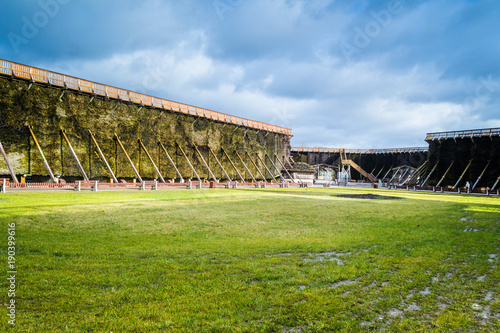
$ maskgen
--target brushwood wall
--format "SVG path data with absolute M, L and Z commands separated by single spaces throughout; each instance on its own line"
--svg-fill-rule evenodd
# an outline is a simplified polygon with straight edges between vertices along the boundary
M 96 97 L 55 87 L 34 84 L 0 76 L 0 139 L 16 174 L 42 178 L 49 176 L 27 127 L 31 126 L 53 173 L 67 179 L 82 179 L 81 173 L 60 131 L 65 132 L 88 176 L 94 179 L 109 179 L 110 175 L 97 153 L 88 131 L 91 130 L 108 162 L 118 178 L 133 179 L 135 175 L 129 162 L 114 138 L 116 132 L 140 174 L 145 180 L 158 177 L 146 153 L 140 146 L 140 138 L 165 179 L 179 178 L 158 143 L 162 142 L 185 179 L 195 176 L 178 146 L 182 147 L 201 178 L 210 178 L 207 168 L 203 164 L 194 147 L 196 145 L 216 176 L 221 179 L 227 178 L 209 151 L 210 147 L 232 179 L 238 179 L 231 162 L 247 180 L 251 178 L 236 153 L 240 154 L 250 171 L 257 175 L 256 167 L 264 171 L 265 154 L 274 159 L 288 156 L 290 149 L 290 136 L 258 130 L 203 118 Z M 6 165 L 0 161 L 0 175 L 8 175 Z M 231 163 L 225 155 L 222 148 L 230 155 Z

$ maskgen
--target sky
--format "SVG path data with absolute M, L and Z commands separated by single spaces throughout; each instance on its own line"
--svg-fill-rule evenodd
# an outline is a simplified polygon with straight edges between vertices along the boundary
M 386 1 L 348 0 L 87 0 L 13 0 L 2 2 L 0 14 L 0 58 L 230 114 L 293 129 L 292 147 L 376 148 L 425 147 L 425 134 L 431 132 L 500 127 L 500 2 L 496 0 L 392 0 Z

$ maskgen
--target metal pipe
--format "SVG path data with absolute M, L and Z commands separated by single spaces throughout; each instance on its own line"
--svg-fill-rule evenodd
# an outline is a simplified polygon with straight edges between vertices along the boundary
M 164 146 L 159 140 L 158 143 L 165 153 L 169 161 L 175 170 L 181 181 L 181 182 L 184 181 L 184 180 L 181 174 L 175 164 L 168 152 Z
M 55 183 L 57 182 L 47 161 L 39 144 L 37 140 L 33 131 L 32 130 L 31 126 L 28 126 L 28 128 L 33 139 L 41 156 L 45 167 L 50 176 L 52 181 Z
M 253 182 L 257 182 L 254 176 L 251 172 L 248 167 L 245 163 L 241 157 L 238 153 L 239 152 L 235 151 L 236 154 L 240 160 L 242 164 L 251 177 L 253 181 Z
M 10 174 L 12 178 L 15 183 L 19 183 L 17 178 L 10 163 L 4 150 L 3 146 L 0 141 L 0 150 L 2 154 L 8 169 Z
M 66 135 L 64 130 L 61 130 L 61 132 L 64 138 L 67 143 L 71 153 L 77 164 L 85 180 L 88 181 L 89 179 L 82 166 L 71 144 L 67 136 Z M 89 155 L 89 159 L 91 158 Z
M 94 143 L 96 147 L 98 153 L 100 157 L 105 164 L 113 179 L 115 183 L 118 183 L 118 181 L 110 166 L 107 161 L 98 144 L 91 130 L 89 130 L 89 132 Z
M 141 139 L 138 139 L 138 141 L 140 144 L 142 148 L 145 152 L 152 164 L 156 172 L 160 179 L 163 183 L 166 183 L 164 179 L 156 165 L 153 159 L 146 148 Z
M 232 181 L 231 177 L 228 174 L 222 165 L 217 157 L 213 151 L 210 147 L 211 146 L 208 146 L 209 150 L 212 154 L 216 160 L 217 163 L 222 170 L 223 172 L 226 176 L 229 181 Z
M 232 161 L 227 153 L 223 147 L 221 147 L 223 152 L 236 172 L 244 184 L 245 182 L 245 180 L 240 173 L 233 162 Z
M 119 145 L 124 153 L 132 168 L 137 178 L 141 183 L 143 182 L 142 178 L 135 167 L 134 164 L 126 151 L 117 134 L 115 133 L 114 135 Z
M 201 186 L 201 180 L 198 174 L 193 166 L 189 160 L 188 156 L 187 156 L 182 148 L 179 143 L 176 142 L 176 143 L 180 149 L 181 152 L 186 159 L 188 163 L 189 166 L 193 172 L 196 176 Z

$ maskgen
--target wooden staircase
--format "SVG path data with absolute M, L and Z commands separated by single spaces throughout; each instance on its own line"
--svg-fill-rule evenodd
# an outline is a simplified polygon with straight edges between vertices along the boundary
M 347 159 L 346 153 L 344 149 L 342 149 L 340 153 L 342 164 L 347 164 L 351 166 L 363 176 L 368 179 L 371 183 L 373 183 L 377 182 L 377 178 L 372 174 L 367 172 L 363 169 L 356 163 L 353 160 Z

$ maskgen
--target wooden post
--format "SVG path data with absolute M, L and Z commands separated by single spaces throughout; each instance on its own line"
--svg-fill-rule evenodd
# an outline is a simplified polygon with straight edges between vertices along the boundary
M 66 135 L 64 130 L 61 130 L 61 134 L 62 134 L 67 143 L 71 153 L 77 164 L 85 180 L 88 181 L 89 179 L 82 166 L 71 144 L 67 136 Z M 90 160 L 90 155 L 89 158 Z
M 140 145 L 144 151 L 151 162 L 156 172 L 160 179 L 163 183 L 166 183 L 164 179 L 156 165 L 153 159 L 144 145 L 141 139 L 140 139 L 137 141 L 141 144 Z
M 2 143 L 0 141 L 0 150 L 2 154 L 8 169 L 12 178 L 12 179 L 15 183 L 19 183 L 14 171 L 10 164 L 6 154 L 3 147 Z
M 246 154 L 249 159 L 254 166 L 255 168 L 261 176 L 264 182 L 266 182 L 267 181 L 264 175 L 259 169 L 257 165 L 251 157 L 247 151 L 245 151 Z
M 57 182 L 47 161 L 40 146 L 32 129 L 31 126 L 28 126 L 28 128 L 37 148 L 38 149 L 43 161 L 45 167 L 50 176 L 52 181 L 55 183 Z
M 180 146 L 178 142 L 177 145 L 179 148 L 182 154 L 185 158 L 186 159 L 189 166 L 194 174 L 200 182 L 201 184 L 201 180 L 198 174 L 193 166 L 190 161 L 188 157 L 185 153 L 181 146 Z
M 211 152 L 215 159 L 217 163 L 223 172 L 226 176 L 229 181 L 232 181 L 231 177 L 228 174 L 222 165 L 217 157 L 213 151 L 210 147 L 209 145 L 208 147 L 210 152 Z
M 461 175 L 460 177 L 452 188 L 453 189 L 455 189 L 459 184 L 462 179 L 465 175 L 467 171 L 470 167 L 473 161 L 473 159 L 471 159 L 466 167 L 464 171 Z
M 452 162 L 440 180 L 436 185 L 436 187 L 439 187 L 444 180 L 446 176 L 451 169 L 454 164 L 455 161 L 453 160 Z
M 248 167 L 245 163 L 241 157 L 236 150 L 235 153 L 240 160 L 242 164 L 246 170 L 249 174 L 253 181 L 253 182 L 257 182 L 254 176 L 251 172 Z
M 210 176 L 216 183 L 217 181 L 217 179 L 210 168 L 208 164 L 201 153 L 198 148 L 195 144 L 193 144 L 197 153 L 199 156 L 203 164 L 204 164 L 208 171 Z
M 118 183 L 117 179 L 106 159 L 101 150 L 91 130 L 89 130 L 90 135 L 96 147 L 96 149 L 101 159 L 105 164 L 113 179 L 115 183 Z
M 488 161 L 487 165 L 486 166 L 474 184 L 471 189 L 472 190 L 474 190 L 477 185 L 484 174 L 489 166 L 491 161 Z
M 268 154 L 265 154 L 265 158 L 266 156 L 271 163 L 275 169 L 277 171 L 278 175 L 282 181 L 283 183 L 285 180 L 281 173 L 275 164 L 269 156 Z
M 275 155 L 277 160 L 282 167 L 290 178 L 292 183 L 295 183 L 293 178 L 290 174 L 288 170 L 286 168 L 284 164 L 282 163 L 280 158 L 276 155 Z
M 173 167 L 179 177 L 181 182 L 185 181 L 178 169 L 176 165 L 172 159 L 168 152 L 162 143 L 159 140 L 158 144 L 162 149 L 166 155 L 169 161 Z
M 143 181 L 142 178 L 138 172 L 129 156 L 119 138 L 116 133 L 114 135 L 119 145 L 124 153 L 132 168 L 138 180 L 141 182 Z
M 245 179 L 242 176 L 238 170 L 235 165 L 230 158 L 230 157 L 227 153 L 223 147 L 221 147 L 223 152 L 236 172 L 242 181 L 244 183 L 245 183 Z

